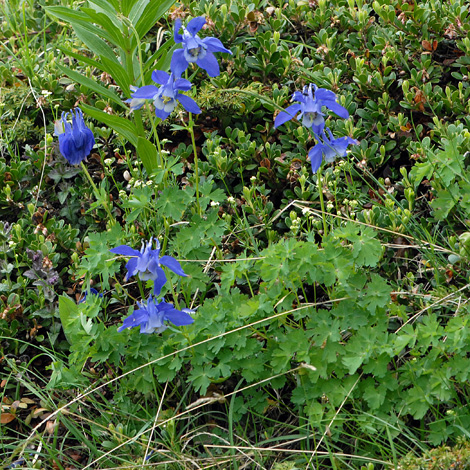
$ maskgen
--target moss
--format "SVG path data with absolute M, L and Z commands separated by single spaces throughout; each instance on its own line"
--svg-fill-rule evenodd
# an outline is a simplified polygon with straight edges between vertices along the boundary
M 409 455 L 400 461 L 397 470 L 470 470 L 470 442 L 466 440 L 460 440 L 457 445 L 451 448 L 446 446 L 442 446 L 431 450 L 427 452 L 421 457 Z

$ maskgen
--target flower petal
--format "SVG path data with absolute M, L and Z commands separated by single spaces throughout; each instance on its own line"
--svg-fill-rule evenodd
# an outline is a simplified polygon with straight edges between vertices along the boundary
M 175 51 L 174 52 L 171 59 L 171 70 L 174 74 L 177 77 L 181 77 L 182 73 L 186 70 L 189 64 L 184 55 L 184 49 L 179 49 Z
M 182 24 L 182 20 L 179 18 L 177 18 L 175 22 L 174 29 L 174 39 L 175 43 L 180 43 L 183 41 L 183 37 L 180 33 L 179 35 L 179 31 L 181 28 Z
M 332 111 L 338 116 L 341 118 L 345 119 L 349 118 L 349 114 L 348 110 L 334 101 L 320 101 L 319 103 L 323 106 L 325 106 Z
M 293 104 L 286 108 L 286 110 L 279 113 L 275 119 L 274 123 L 274 127 L 276 128 L 288 121 L 294 118 L 296 115 L 301 109 L 301 105 L 299 104 Z
M 194 114 L 198 114 L 201 113 L 201 110 L 193 99 L 186 95 L 182 94 L 178 94 L 177 96 L 177 100 L 181 103 L 185 110 Z
M 171 113 L 172 112 L 168 112 L 163 109 L 158 109 L 156 106 L 155 108 L 155 112 L 156 116 L 162 120 L 162 121 L 166 119 Z
M 165 313 L 165 318 L 176 326 L 182 326 L 191 324 L 195 321 L 194 320 L 188 313 L 173 308 Z
M 131 277 L 137 272 L 137 266 L 139 258 L 133 257 L 126 263 L 127 275 L 126 273 L 125 279 L 126 281 Z
M 210 52 L 222 52 L 232 54 L 232 51 L 224 47 L 222 43 L 219 39 L 212 37 L 207 37 L 203 39 L 202 40 L 203 44 L 207 46 L 207 50 Z
M 166 72 L 159 70 L 154 70 L 151 76 L 153 81 L 161 85 L 165 85 L 169 80 L 170 79 L 170 75 Z
M 177 260 L 170 256 L 163 256 L 160 260 L 160 264 L 168 268 L 176 274 L 187 277 L 187 275 L 183 270 L 180 264 Z
M 303 103 L 305 103 L 308 97 L 303 94 L 303 93 L 299 91 L 295 91 L 292 96 L 291 100 L 293 101 L 297 101 Z
M 161 290 L 164 284 L 166 283 L 167 279 L 166 275 L 164 271 L 161 267 L 158 267 L 156 271 L 157 271 L 157 277 L 154 282 L 154 294 L 156 297 L 160 295 Z
M 197 17 L 193 19 L 188 23 L 186 28 L 189 33 L 193 36 L 195 36 L 202 28 L 206 22 L 205 18 L 201 16 L 202 17 Z
M 117 247 L 109 250 L 111 252 L 115 254 L 117 254 L 125 256 L 140 256 L 141 252 L 130 247 L 126 245 L 121 245 Z
M 317 172 L 321 165 L 323 156 L 323 149 L 324 145 L 321 143 L 317 143 L 308 153 L 311 163 L 312 172 L 315 173 Z
M 197 65 L 202 68 L 207 72 L 210 77 L 217 77 L 220 73 L 219 65 L 216 58 L 213 53 L 208 51 L 204 57 L 200 58 L 196 61 Z
M 138 99 L 153 99 L 156 93 L 157 94 L 159 90 L 159 88 L 154 85 L 148 85 L 139 88 L 131 95 L 133 99 L 137 98 Z
M 188 91 L 191 89 L 192 85 L 190 81 L 182 78 L 177 78 L 174 83 L 174 87 L 176 90 L 183 91 Z

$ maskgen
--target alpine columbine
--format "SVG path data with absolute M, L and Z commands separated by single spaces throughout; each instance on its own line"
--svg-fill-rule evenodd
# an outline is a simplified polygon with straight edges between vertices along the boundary
M 182 43 L 183 49 L 176 50 L 173 54 L 171 62 L 171 69 L 179 78 L 191 62 L 206 70 L 210 77 L 214 77 L 220 75 L 219 66 L 217 60 L 213 53 L 218 52 L 232 53 L 229 49 L 225 48 L 219 39 L 212 37 L 208 37 L 200 39 L 197 33 L 200 31 L 206 22 L 205 17 L 197 17 L 188 22 L 186 29 L 182 24 L 181 19 L 177 19 L 175 23 L 174 36 L 175 43 Z M 183 27 L 183 34 L 178 33 Z

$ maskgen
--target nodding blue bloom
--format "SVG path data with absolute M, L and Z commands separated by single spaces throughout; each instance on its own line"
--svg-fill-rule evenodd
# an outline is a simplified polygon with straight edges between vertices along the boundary
M 186 28 L 183 26 L 183 35 L 179 34 L 182 24 L 181 19 L 177 19 L 175 23 L 174 36 L 175 43 L 182 43 L 183 49 L 176 50 L 173 54 L 171 62 L 171 69 L 176 76 L 180 77 L 187 68 L 190 62 L 195 63 L 206 71 L 210 77 L 217 77 L 220 73 L 219 66 L 216 58 L 213 53 L 218 52 L 232 53 L 229 49 L 225 48 L 219 39 L 212 37 L 207 37 L 201 40 L 197 33 L 200 31 L 206 22 L 205 17 L 196 17 L 189 22 Z
M 274 127 L 277 127 L 294 118 L 300 110 L 299 119 L 302 119 L 302 123 L 306 128 L 311 128 L 315 134 L 322 134 L 324 127 L 324 113 L 321 112 L 323 105 L 335 113 L 340 117 L 345 119 L 349 117 L 349 113 L 346 108 L 336 103 L 336 96 L 332 91 L 320 88 L 319 89 L 315 84 L 305 85 L 302 92 L 294 92 L 291 100 L 300 102 L 287 107 L 285 111 L 279 113 L 274 122 Z
M 87 298 L 88 295 L 91 294 L 99 296 L 101 299 L 103 296 L 103 294 L 98 292 L 96 289 L 92 288 L 88 289 L 90 290 L 84 292 L 83 295 L 83 296 L 78 303 L 80 304 L 86 302 Z
M 131 103 L 137 104 L 141 100 L 152 99 L 155 107 L 155 115 L 163 120 L 167 118 L 176 107 L 178 100 L 187 111 L 196 114 L 201 113 L 201 110 L 193 99 L 185 95 L 180 93 L 180 91 L 189 91 L 192 85 L 188 80 L 180 78 L 175 79 L 174 73 L 169 74 L 163 71 L 155 70 L 152 74 L 152 80 L 162 86 L 149 85 L 138 88 L 132 95 Z
M 136 110 L 140 109 L 145 103 L 146 99 L 131 98 L 124 101 L 125 103 L 129 103 L 130 105 L 130 111 L 131 113 Z M 132 92 L 136 92 L 138 89 L 138 87 L 134 86 L 131 85 L 130 88 Z
M 179 262 L 171 256 L 167 256 L 159 257 L 160 251 L 160 243 L 156 239 L 156 249 L 152 250 L 152 237 L 148 243 L 143 242 L 142 247 L 140 251 L 133 249 L 125 244 L 109 250 L 113 253 L 133 257 L 125 264 L 128 271 L 126 275 L 126 280 L 138 273 L 141 280 L 145 281 L 150 280 L 154 280 L 154 295 L 158 296 L 167 279 L 164 270 L 160 267 L 163 265 L 178 275 L 186 277 L 187 276 L 184 272 Z
M 159 333 L 164 331 L 167 327 L 163 321 L 168 321 L 172 323 L 176 326 L 182 326 L 191 324 L 195 320 L 188 314 L 195 312 L 189 309 L 177 310 L 172 304 L 168 304 L 163 300 L 160 302 L 150 296 L 147 303 L 137 302 L 139 309 L 135 311 L 123 321 L 123 325 L 118 328 L 118 333 L 127 328 L 132 328 L 140 326 L 140 333 L 149 334 L 155 332 Z
M 59 149 L 61 153 L 68 161 L 71 165 L 77 165 L 87 157 L 95 144 L 95 140 L 92 131 L 86 125 L 83 118 L 83 114 L 80 108 L 76 108 L 67 112 L 63 112 L 60 120 L 55 123 L 55 133 L 59 139 Z M 72 114 L 72 124 L 66 121 L 69 114 Z
M 328 136 L 323 132 L 321 138 L 317 135 L 315 136 L 318 142 L 308 153 L 311 162 L 312 172 L 315 173 L 320 168 L 323 157 L 327 163 L 334 161 L 336 157 L 345 157 L 347 148 L 351 144 L 356 145 L 360 142 L 347 136 L 334 139 L 330 129 L 327 128 Z

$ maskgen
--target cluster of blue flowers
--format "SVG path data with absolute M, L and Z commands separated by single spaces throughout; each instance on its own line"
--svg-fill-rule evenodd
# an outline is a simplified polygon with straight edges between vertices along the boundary
M 279 113 L 275 119 L 274 126 L 277 127 L 294 118 L 300 112 L 298 119 L 301 119 L 304 126 L 312 130 L 317 143 L 308 153 L 311 162 L 312 172 L 315 174 L 320 167 L 323 159 L 327 162 L 332 162 L 337 157 L 345 157 L 348 146 L 358 144 L 358 141 L 347 136 L 334 139 L 330 129 L 327 128 L 325 133 L 325 124 L 324 113 L 321 111 L 323 106 L 329 109 L 342 118 L 346 119 L 350 116 L 348 110 L 336 102 L 336 95 L 330 90 L 319 88 L 314 84 L 305 85 L 302 92 L 296 91 L 292 96 L 292 101 L 298 102 L 286 108 L 285 111 Z
M 154 282 L 154 297 L 150 296 L 146 303 L 138 302 L 139 309 L 126 318 L 118 331 L 128 328 L 140 327 L 140 333 L 162 332 L 167 328 L 163 321 L 169 321 L 177 326 L 190 325 L 194 320 L 189 314 L 195 312 L 189 309 L 178 310 L 163 300 L 158 302 L 157 298 L 160 294 L 161 290 L 167 279 L 164 271 L 161 266 L 165 266 L 176 274 L 185 277 L 187 276 L 178 261 L 170 256 L 160 256 L 160 244 L 156 239 L 156 249 L 152 249 L 152 238 L 148 243 L 143 243 L 140 252 L 126 245 L 121 245 L 109 251 L 115 254 L 131 257 L 126 266 L 127 271 L 126 280 L 137 274 L 142 281 L 150 280 Z
M 182 93 L 191 89 L 192 85 L 189 81 L 181 77 L 191 63 L 195 63 L 207 72 L 210 77 L 218 76 L 220 72 L 218 62 L 213 52 L 232 53 L 229 49 L 225 48 L 219 39 L 212 37 L 201 38 L 197 35 L 206 22 L 205 17 L 198 17 L 191 20 L 185 29 L 180 19 L 175 21 L 174 37 L 175 43 L 182 43 L 182 49 L 177 49 L 172 56 L 170 69 L 171 73 L 155 70 L 152 74 L 152 80 L 160 86 L 148 85 L 138 88 L 132 86 L 133 93 L 128 101 L 130 105 L 131 112 L 142 107 L 146 100 L 153 100 L 156 116 L 164 121 L 176 107 L 178 101 L 185 110 L 198 115 L 202 111 L 192 98 Z M 179 32 L 183 28 L 183 35 Z
M 176 43 L 182 43 L 182 48 L 174 52 L 171 61 L 171 74 L 156 69 L 152 74 L 152 81 L 161 86 L 146 85 L 139 88 L 134 86 L 130 88 L 133 93 L 128 101 L 131 112 L 142 107 L 147 100 L 152 100 L 155 107 L 155 115 L 164 121 L 176 107 L 179 102 L 186 111 L 196 114 L 201 112 L 200 108 L 192 98 L 182 93 L 191 90 L 192 84 L 181 76 L 192 62 L 207 71 L 210 78 L 219 75 L 219 66 L 213 52 L 232 53 L 229 49 L 225 48 L 219 39 L 212 37 L 201 38 L 197 35 L 206 22 L 205 17 L 198 17 L 191 20 L 185 29 L 180 19 L 175 21 L 174 39 Z M 76 165 L 83 161 L 90 153 L 95 144 L 95 140 L 92 132 L 86 125 L 80 107 L 67 113 L 62 113 L 61 119 L 55 123 L 55 133 L 59 138 L 59 148 L 61 153 L 71 165 Z M 69 113 L 72 117 L 71 125 L 67 120 Z M 179 33 L 183 28 L 183 34 Z
M 232 53 L 218 39 L 211 37 L 201 38 L 197 35 L 206 22 L 205 17 L 198 17 L 190 20 L 185 29 L 180 19 L 176 20 L 174 32 L 174 41 L 183 47 L 176 50 L 171 59 L 170 73 L 159 70 L 152 71 L 152 79 L 157 85 L 146 85 L 139 87 L 131 87 L 131 98 L 126 101 L 130 104 L 131 112 L 141 108 L 148 99 L 153 101 L 156 116 L 162 120 L 166 119 L 180 103 L 186 111 L 196 114 L 202 112 L 194 100 L 183 93 L 191 90 L 192 84 L 181 76 L 187 69 L 190 63 L 194 63 L 205 70 L 211 78 L 220 74 L 219 67 L 214 52 Z M 167 327 L 164 322 L 170 322 L 177 326 L 188 325 L 194 321 L 190 314 L 195 312 L 189 309 L 178 310 L 173 305 L 158 299 L 167 280 L 163 266 L 179 276 L 187 276 L 178 261 L 170 256 L 160 256 L 160 244 L 156 239 L 156 248 L 152 249 L 153 241 L 152 237 L 147 243 L 143 243 L 140 251 L 124 245 L 111 249 L 112 253 L 130 258 L 126 265 L 126 280 L 136 275 L 142 281 L 153 280 L 153 293 L 146 302 L 138 302 L 138 309 L 125 319 L 118 331 L 129 328 L 140 327 L 140 333 L 163 332 Z M 339 156 L 345 156 L 348 146 L 357 144 L 357 141 L 347 136 L 334 139 L 330 129 L 325 128 L 324 107 L 345 119 L 349 117 L 347 109 L 337 103 L 335 93 L 311 84 L 304 87 L 302 92 L 297 91 L 292 95 L 293 104 L 277 115 L 274 124 L 276 128 L 297 116 L 304 126 L 312 130 L 317 143 L 308 153 L 314 174 L 319 169 L 323 160 L 330 162 Z M 81 109 L 77 108 L 67 113 L 62 113 L 61 119 L 55 123 L 55 131 L 59 138 L 60 153 L 73 165 L 79 164 L 89 155 L 95 143 L 93 133 L 85 124 Z M 88 294 L 101 295 L 91 287 L 80 302 L 85 302 Z M 70 114 L 72 118 L 72 124 L 66 120 Z
M 166 119 L 176 107 L 179 102 L 186 111 L 196 114 L 202 112 L 192 98 L 182 93 L 191 90 L 192 84 L 181 76 L 192 62 L 207 71 L 210 78 L 219 75 L 219 66 L 213 52 L 233 53 L 225 48 L 219 39 L 211 37 L 202 39 L 197 35 L 207 21 L 201 16 L 190 21 L 185 29 L 179 19 L 175 22 L 174 41 L 182 44 L 182 48 L 175 51 L 171 60 L 171 73 L 158 70 L 153 71 L 152 79 L 157 85 L 145 85 L 141 87 L 131 87 L 132 95 L 128 101 L 131 112 L 142 107 L 147 100 L 153 100 L 156 116 L 162 120 Z M 122 255 L 130 258 L 126 265 L 127 272 L 126 279 L 136 275 L 143 281 L 153 280 L 153 293 L 146 302 L 138 302 L 139 308 L 126 318 L 118 331 L 128 328 L 140 327 L 140 333 L 163 332 L 167 327 L 164 322 L 168 321 L 177 326 L 188 325 L 194 321 L 190 314 L 195 312 L 189 309 L 177 310 L 173 305 L 157 299 L 167 279 L 163 266 L 180 276 L 187 276 L 177 260 L 169 256 L 160 256 L 160 243 L 156 240 L 156 248 L 152 249 L 153 240 L 143 244 L 140 252 L 126 245 L 122 245 L 110 250 L 114 254 Z M 81 109 L 77 108 L 69 113 L 63 113 L 61 119 L 55 123 L 55 132 L 59 137 L 59 146 L 61 154 L 73 165 L 79 164 L 89 155 L 95 143 L 92 131 L 85 125 Z M 99 295 L 95 288 L 90 288 L 79 302 L 86 302 L 88 294 Z M 67 120 L 68 114 L 72 114 L 72 125 Z M 184 34 L 179 34 L 182 28 Z

